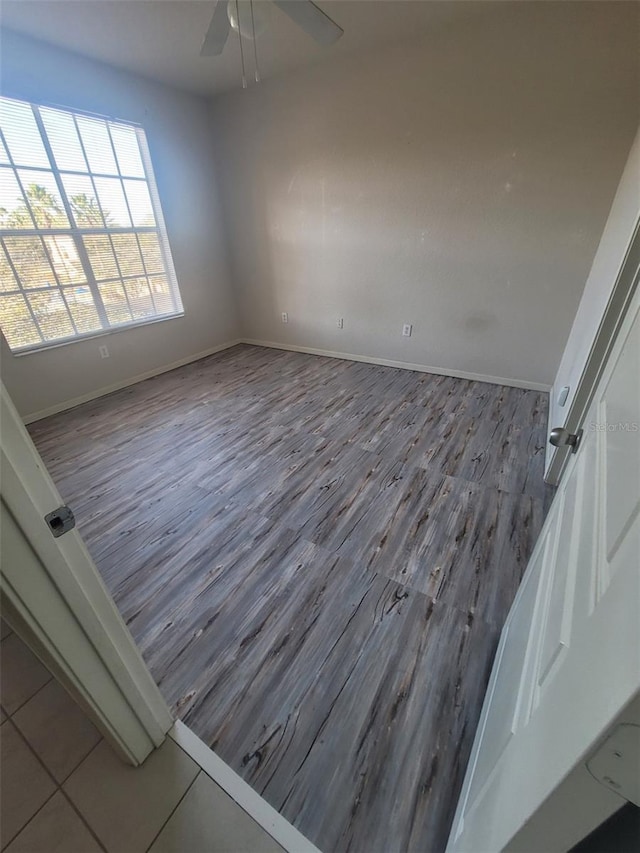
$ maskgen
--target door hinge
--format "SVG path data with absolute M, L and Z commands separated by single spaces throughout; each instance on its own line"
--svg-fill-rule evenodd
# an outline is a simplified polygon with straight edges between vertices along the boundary
M 61 506 L 44 517 L 54 537 L 59 537 L 75 527 L 75 518 L 72 510 L 67 506 Z
M 640 757 L 640 726 L 632 723 L 623 723 L 618 726 L 591 756 L 586 763 L 587 768 L 593 777 L 603 785 L 623 798 L 640 807 L 640 777 L 638 773 L 638 764 Z

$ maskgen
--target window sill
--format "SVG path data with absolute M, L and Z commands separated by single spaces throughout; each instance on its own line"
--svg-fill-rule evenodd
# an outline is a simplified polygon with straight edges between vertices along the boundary
M 80 335 L 76 335 L 71 338 L 53 341 L 17 350 L 11 350 L 13 357 L 22 357 L 44 352 L 56 348 L 63 347 L 86 341 L 111 335 L 113 334 L 167 321 L 181 318 L 185 316 L 185 311 L 180 312 L 128 323 Z

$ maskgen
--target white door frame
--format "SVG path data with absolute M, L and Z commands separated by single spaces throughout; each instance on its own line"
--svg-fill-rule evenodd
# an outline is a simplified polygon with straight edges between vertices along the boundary
M 0 385 L 0 518 L 2 538 L 0 569 L 2 615 L 74 696 L 111 744 L 126 761 L 134 765 L 140 765 L 150 752 L 161 744 L 174 722 L 172 716 L 99 574 L 77 530 L 72 530 L 55 539 L 43 516 L 61 506 L 63 502 L 20 418 L 5 388 Z
M 593 398 L 605 364 L 616 339 L 640 276 L 640 218 L 639 218 L 619 270 L 617 279 L 601 320 L 568 410 L 564 423 L 549 424 L 550 428 L 557 427 L 564 427 L 571 433 L 575 434 L 580 429 Z M 553 450 L 550 463 L 545 475 L 545 481 L 554 485 L 558 484 L 571 457 L 570 448 L 560 447 Z

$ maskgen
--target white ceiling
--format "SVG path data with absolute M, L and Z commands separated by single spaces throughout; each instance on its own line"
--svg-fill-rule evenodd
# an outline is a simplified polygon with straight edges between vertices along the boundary
M 199 51 L 215 7 L 215 0 L 35 0 L 1 0 L 0 23 L 7 28 L 168 84 L 203 95 L 214 95 L 240 86 L 240 54 L 237 34 L 232 32 L 221 57 L 200 58 Z M 270 25 L 257 41 L 261 77 L 266 78 L 318 62 L 331 62 L 337 56 L 360 49 L 372 49 L 430 32 L 435 35 L 443 28 L 468 24 L 494 4 L 478 2 L 437 2 L 422 0 L 322 0 L 317 4 L 345 30 L 344 36 L 332 47 L 320 47 L 267 0 L 254 0 L 269 5 Z M 252 47 L 249 43 L 248 70 L 252 73 Z

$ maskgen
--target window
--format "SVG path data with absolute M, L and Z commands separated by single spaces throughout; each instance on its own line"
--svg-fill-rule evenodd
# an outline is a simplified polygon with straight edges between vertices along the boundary
M 0 97 L 0 325 L 13 352 L 22 352 L 179 314 L 183 311 L 145 138 L 142 128 L 102 118 Z

